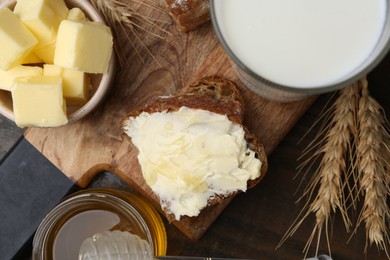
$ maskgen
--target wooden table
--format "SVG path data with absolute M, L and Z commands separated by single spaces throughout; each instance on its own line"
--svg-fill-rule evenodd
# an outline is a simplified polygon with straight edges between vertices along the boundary
M 275 248 L 284 234 L 301 210 L 303 203 L 295 203 L 302 191 L 298 190 L 298 195 L 294 195 L 300 183 L 300 178 L 294 180 L 298 164 L 297 160 L 303 150 L 313 138 L 319 128 L 317 124 L 305 137 L 305 135 L 318 118 L 324 106 L 330 98 L 331 94 L 325 94 L 320 96 L 271 153 L 269 157 L 269 170 L 263 181 L 255 188 L 237 196 L 199 240 L 195 241 L 190 240 L 174 226 L 166 223 L 168 238 L 168 255 L 208 256 L 265 259 L 303 259 L 302 251 L 313 227 L 313 218 L 309 218 L 293 236 L 276 251 Z M 386 259 L 384 252 L 378 252 L 374 246 L 368 249 L 367 258 L 364 256 L 365 236 L 364 230 L 360 228 L 355 236 L 347 243 L 351 235 L 345 232 L 340 216 L 336 214 L 333 220 L 333 226 L 331 236 L 332 255 L 334 259 Z M 378 67 L 368 76 L 370 89 L 373 96 L 381 103 L 389 116 L 390 110 L 390 55 L 387 56 Z M 14 144 L 23 135 L 23 130 L 16 127 L 6 118 L 0 116 L 0 158 L 4 157 Z M 326 242 L 323 238 L 320 247 L 320 253 L 328 253 Z M 186 73 L 180 76 L 188 77 L 194 68 L 185 68 L 185 63 L 178 66 L 186 69 Z M 191 46 L 191 35 L 185 44 Z M 313 244 L 309 256 L 315 253 Z M 180 78 L 180 84 L 189 80 Z M 203 27 L 198 30 L 208 30 Z

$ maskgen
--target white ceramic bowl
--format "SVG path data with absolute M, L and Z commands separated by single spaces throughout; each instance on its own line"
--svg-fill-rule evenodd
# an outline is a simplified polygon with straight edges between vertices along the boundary
M 68 124 L 79 120 L 87 115 L 96 108 L 102 101 L 108 92 L 115 73 L 115 56 L 113 51 L 111 58 L 108 71 L 106 74 L 89 74 L 91 88 L 88 102 L 82 106 L 67 106 Z M 65 0 L 65 2 L 69 8 L 75 7 L 79 7 L 91 21 L 106 23 L 100 14 L 91 4 L 88 0 Z M 11 93 L 8 91 L 0 90 L 0 114 L 1 114 L 11 120 L 14 121 L 13 107 Z M 0 8 L 5 7 L 13 8 L 16 2 L 15 0 L 0 0 Z

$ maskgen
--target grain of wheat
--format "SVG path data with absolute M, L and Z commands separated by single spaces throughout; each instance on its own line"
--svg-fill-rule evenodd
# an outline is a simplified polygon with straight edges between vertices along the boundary
M 313 230 L 303 250 L 306 257 L 314 239 L 317 235 L 316 254 L 318 254 L 319 246 L 322 234 L 325 232 L 329 253 L 331 255 L 329 235 L 329 224 L 331 214 L 339 210 L 343 219 L 346 229 L 349 230 L 351 223 L 348 217 L 343 189 L 345 189 L 343 179 L 348 177 L 347 169 L 345 161 L 347 153 L 351 146 L 351 142 L 356 126 L 356 116 L 357 85 L 353 84 L 352 86 L 342 89 L 331 110 L 330 123 L 325 125 L 325 129 L 321 131 L 325 133 L 324 139 L 320 140 L 321 146 L 310 158 L 303 163 L 303 167 L 315 158 L 321 157 L 320 163 L 306 189 L 303 197 L 307 198 L 306 203 L 298 216 L 279 244 L 278 247 L 289 237 L 293 235 L 299 227 L 310 214 L 314 214 L 316 219 Z M 312 145 L 317 145 L 313 142 Z M 311 149 L 306 150 L 311 152 Z
M 358 219 L 357 227 L 364 222 L 366 231 L 366 243 L 365 252 L 369 242 L 371 246 L 374 242 L 378 248 L 384 251 L 389 258 L 387 247 L 389 241 L 388 230 L 386 223 L 389 219 L 390 210 L 386 200 L 389 193 L 389 160 L 390 156 L 389 147 L 389 135 L 385 126 L 385 118 L 381 110 L 381 106 L 369 95 L 366 79 L 360 81 L 362 88 L 362 95 L 359 102 L 358 118 L 359 120 L 359 134 L 357 144 L 357 162 L 361 187 L 361 191 L 364 195 L 363 207 Z

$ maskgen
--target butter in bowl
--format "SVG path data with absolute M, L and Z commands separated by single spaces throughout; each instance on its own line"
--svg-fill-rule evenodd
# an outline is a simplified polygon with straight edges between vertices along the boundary
M 113 39 L 110 28 L 106 24 L 101 16 L 88 1 L 62 0 L 20 0 L 0 2 L 0 36 L 4 45 L 0 50 L 0 113 L 9 119 L 14 121 L 19 127 L 55 127 L 68 124 L 81 119 L 96 108 L 107 94 L 114 75 L 115 63 L 113 52 Z

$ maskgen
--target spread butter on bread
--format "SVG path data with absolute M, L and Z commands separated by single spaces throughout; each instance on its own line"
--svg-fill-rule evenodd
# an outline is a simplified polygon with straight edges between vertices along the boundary
M 254 187 L 264 177 L 267 167 L 267 160 L 262 144 L 243 126 L 244 110 L 244 102 L 235 84 L 231 81 L 214 76 L 204 78 L 184 88 L 172 96 L 155 97 L 138 110 L 132 112 L 121 121 L 123 131 L 130 137 L 133 144 L 138 150 L 138 160 L 145 181 L 160 200 L 160 206 L 170 220 L 173 216 L 177 220 L 184 216 L 195 217 L 206 207 L 219 203 L 225 198 Z

